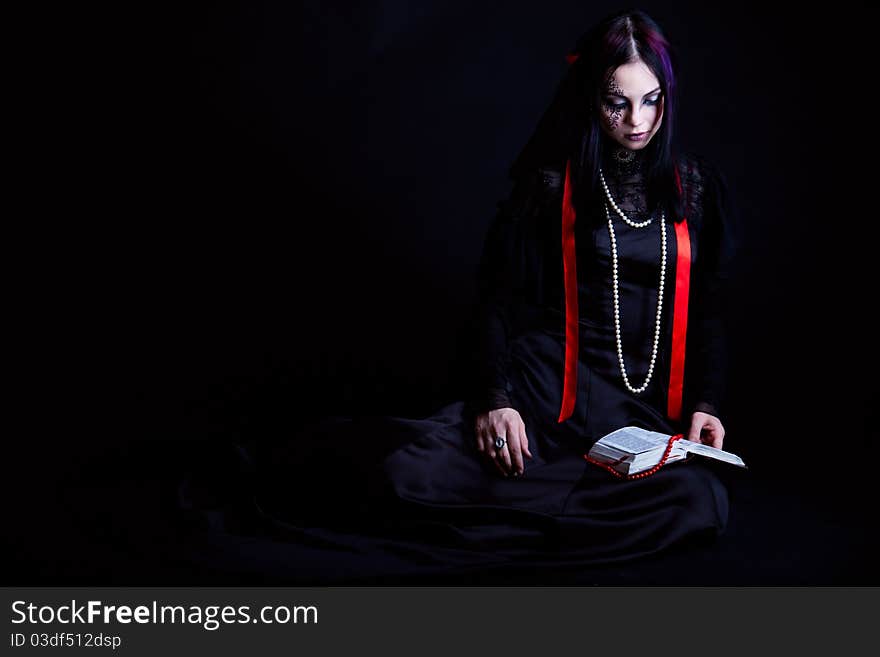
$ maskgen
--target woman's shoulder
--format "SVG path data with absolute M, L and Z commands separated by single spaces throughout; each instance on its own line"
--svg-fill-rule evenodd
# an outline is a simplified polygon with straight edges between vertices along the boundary
M 680 152 L 676 160 L 688 214 L 695 218 L 702 216 L 706 203 L 712 201 L 712 195 L 717 193 L 726 180 L 722 172 L 712 159 L 699 151 L 686 150 Z M 563 194 L 566 162 L 548 161 L 542 164 L 533 166 L 521 174 L 525 179 L 522 188 L 532 194 L 536 194 L 544 201 L 559 201 Z
M 561 200 L 563 192 L 565 165 L 550 161 L 532 165 L 527 168 L 523 168 L 511 174 L 513 188 L 510 197 L 502 203 L 520 210 L 519 214 L 528 214 L 538 215 L 553 202 Z M 522 210 L 531 210 L 531 213 L 527 211 L 523 213 Z
M 718 193 L 719 187 L 724 178 L 722 172 L 715 162 L 704 154 L 696 151 L 683 151 L 678 158 L 678 168 L 688 217 L 701 217 L 707 203 L 712 202 L 712 196 Z
M 709 157 L 698 151 L 689 150 L 681 152 L 678 158 L 678 163 L 680 174 L 683 177 L 694 182 L 703 183 L 707 182 L 716 177 L 720 174 L 720 170 L 714 161 Z
M 702 186 L 718 178 L 721 174 L 718 168 L 710 158 L 697 151 L 688 150 L 680 153 L 677 160 L 678 167 L 683 182 L 687 181 L 693 186 Z M 532 167 L 528 172 L 528 176 L 543 189 L 550 192 L 561 192 L 564 180 L 565 168 L 565 162 L 548 162 Z
M 535 163 L 524 172 L 536 189 L 546 196 L 552 196 L 558 193 L 561 197 L 564 182 L 565 164 L 550 160 L 546 160 L 540 163 Z

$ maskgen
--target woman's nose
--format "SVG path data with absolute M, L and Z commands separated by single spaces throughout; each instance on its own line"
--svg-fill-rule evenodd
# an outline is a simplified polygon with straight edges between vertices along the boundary
M 634 126 L 638 126 L 641 122 L 640 113 L 640 109 L 636 108 L 630 111 L 629 116 L 629 123 Z

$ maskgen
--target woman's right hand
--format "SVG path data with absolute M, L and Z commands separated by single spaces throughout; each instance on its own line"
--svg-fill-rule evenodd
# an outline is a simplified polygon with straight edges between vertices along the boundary
M 486 458 L 494 463 L 496 467 L 503 476 L 520 476 L 524 470 L 523 454 L 532 459 L 532 455 L 529 450 L 527 437 L 524 423 L 518 411 L 512 408 L 507 407 L 492 410 L 477 416 L 475 422 L 475 429 L 478 451 Z M 495 446 L 495 440 L 496 436 L 506 437 L 506 444 L 498 451 Z

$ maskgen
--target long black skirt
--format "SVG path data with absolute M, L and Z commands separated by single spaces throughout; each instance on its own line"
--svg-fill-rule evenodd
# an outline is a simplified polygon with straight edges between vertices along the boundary
M 557 424 L 561 387 L 557 367 L 563 346 L 560 335 L 543 329 L 520 337 L 512 347 L 513 400 L 524 421 L 533 459 L 525 458 L 523 476 L 506 479 L 477 452 L 473 415 L 465 401 L 455 401 L 422 418 L 370 416 L 325 418 L 289 438 L 236 446 L 234 467 L 197 472 L 180 484 L 179 500 L 188 517 L 199 522 L 189 547 L 203 564 L 215 558 L 219 567 L 234 554 L 239 563 L 251 563 L 253 572 L 274 572 L 290 581 L 325 582 L 387 576 L 450 573 L 545 564 L 585 566 L 622 562 L 661 552 L 690 538 L 709 542 L 724 531 L 728 516 L 727 490 L 710 466 L 695 458 L 666 465 L 650 477 L 623 481 L 582 458 L 592 443 L 606 432 L 628 424 L 670 433 L 679 431 L 657 408 L 657 394 L 638 399 L 580 360 L 578 378 L 585 390 L 571 418 Z

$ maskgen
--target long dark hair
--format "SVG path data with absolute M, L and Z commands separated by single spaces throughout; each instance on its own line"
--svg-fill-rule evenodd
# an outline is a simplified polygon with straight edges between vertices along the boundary
M 678 98 L 676 53 L 656 22 L 640 9 L 628 8 L 607 16 L 578 38 L 575 49 L 568 54 L 569 65 L 549 107 L 542 117 L 534 133 L 511 167 L 510 176 L 515 179 L 541 166 L 556 165 L 564 167 L 567 160 L 571 160 L 572 202 L 578 213 L 590 203 L 599 201 L 599 170 L 604 148 L 599 112 L 608 79 L 618 66 L 640 59 L 657 76 L 663 97 L 663 116 L 661 126 L 645 148 L 647 193 L 649 208 L 657 204 L 676 222 L 683 216 L 681 199 L 677 191 L 674 164 L 678 159 L 674 121 Z

